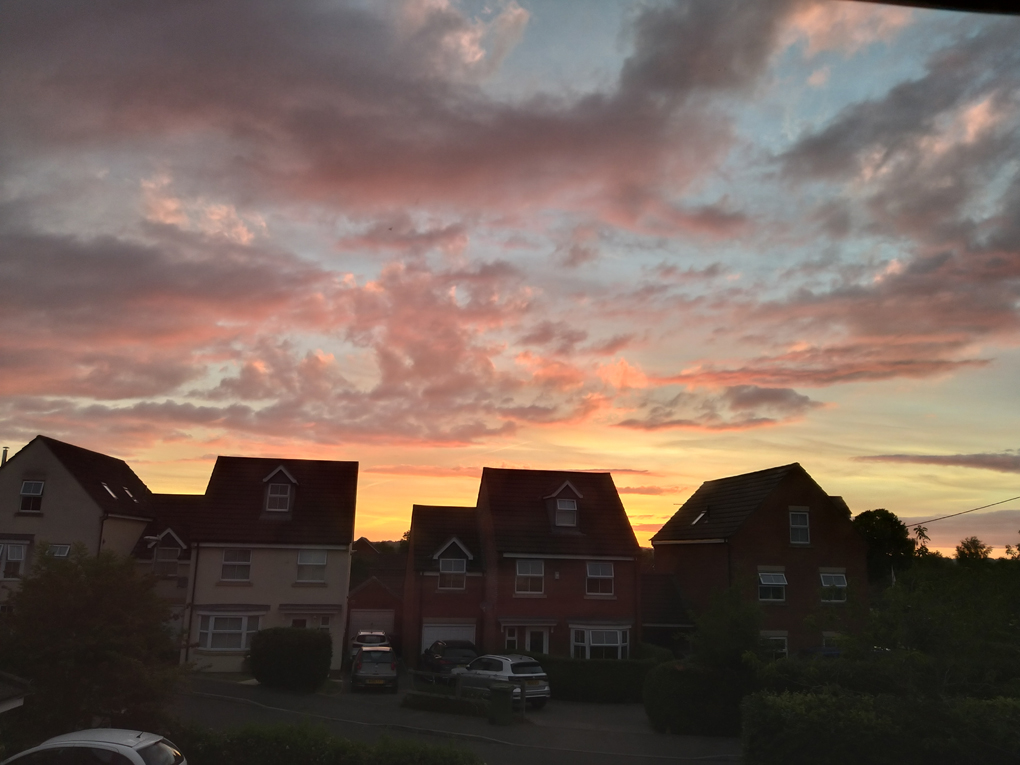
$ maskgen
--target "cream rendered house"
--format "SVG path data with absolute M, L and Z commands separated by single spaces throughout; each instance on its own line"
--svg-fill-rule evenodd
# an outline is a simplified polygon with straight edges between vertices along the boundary
M 280 626 L 327 630 L 333 641 L 333 669 L 340 669 L 343 654 L 345 613 L 350 571 L 350 548 L 353 540 L 358 462 L 231 457 L 218 457 L 204 497 L 156 495 L 156 506 L 165 510 L 150 528 L 141 557 L 146 556 L 169 577 L 173 559 L 179 571 L 187 571 L 186 590 L 183 600 L 183 627 L 188 640 L 181 656 L 201 671 L 240 672 L 253 634 L 261 629 Z
M 0 467 L 0 609 L 28 572 L 42 542 L 50 544 L 50 554 L 66 557 L 72 544 L 83 543 L 92 555 L 106 549 L 124 555 L 130 554 L 152 518 L 150 491 L 124 461 L 41 435 L 35 438 Z

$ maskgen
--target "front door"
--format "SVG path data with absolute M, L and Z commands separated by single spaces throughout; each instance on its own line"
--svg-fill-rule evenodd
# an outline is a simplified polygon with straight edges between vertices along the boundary
M 547 653 L 547 630 L 538 628 L 527 628 L 527 650 L 532 653 Z

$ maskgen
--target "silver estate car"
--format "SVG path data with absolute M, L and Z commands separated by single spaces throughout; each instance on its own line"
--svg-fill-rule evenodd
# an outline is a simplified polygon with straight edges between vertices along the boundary
M 186 759 L 173 743 L 158 734 L 124 729 L 97 728 L 62 735 L 54 737 L 33 748 L 5 760 L 0 765 L 186 765 Z
M 514 685 L 513 699 L 518 703 L 521 699 L 522 688 L 527 702 L 537 708 L 543 707 L 552 694 L 547 675 L 538 662 L 530 657 L 516 654 L 498 655 L 490 655 L 479 656 L 465 667 L 453 668 L 450 676 L 459 677 L 463 686 L 487 688 L 496 682 L 507 682 Z

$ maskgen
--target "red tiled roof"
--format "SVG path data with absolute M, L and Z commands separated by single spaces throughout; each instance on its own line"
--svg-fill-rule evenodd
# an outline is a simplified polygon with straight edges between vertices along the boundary
M 492 517 L 496 550 L 502 553 L 529 553 L 579 555 L 604 555 L 638 557 L 639 546 L 610 473 L 507 469 L 485 467 L 482 474 L 478 503 L 480 509 L 486 502 Z M 567 529 L 554 526 L 545 499 L 561 488 L 567 480 L 582 495 L 580 499 L 568 488 L 562 496 L 577 499 L 577 527 Z
M 455 537 L 465 546 L 474 559 L 467 562 L 467 570 L 482 570 L 482 551 L 480 543 L 476 508 L 469 507 L 413 505 L 410 533 L 411 548 L 414 555 L 413 565 L 415 571 L 438 570 L 439 564 L 433 557 L 444 543 Z

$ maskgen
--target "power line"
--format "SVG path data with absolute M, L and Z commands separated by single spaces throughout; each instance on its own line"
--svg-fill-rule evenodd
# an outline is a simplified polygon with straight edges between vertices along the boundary
M 1018 496 L 968 510 L 915 523 L 911 523 L 911 526 L 916 526 L 930 523 L 970 513 L 1015 500 L 1020 499 L 1020 496 Z

